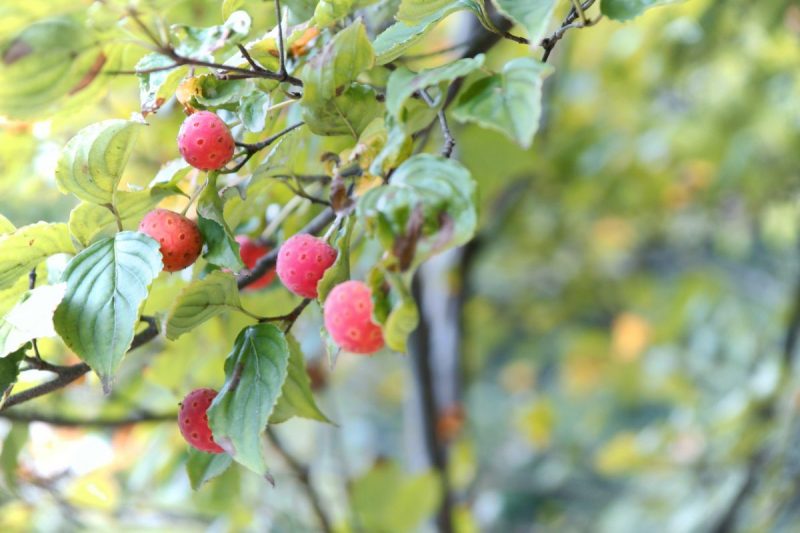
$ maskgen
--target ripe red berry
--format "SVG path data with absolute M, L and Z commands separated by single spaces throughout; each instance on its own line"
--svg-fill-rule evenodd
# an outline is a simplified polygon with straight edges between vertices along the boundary
M 223 453 L 224 451 L 213 439 L 207 416 L 207 410 L 218 393 L 212 389 L 203 388 L 194 390 L 186 396 L 181 404 L 178 421 L 180 430 L 185 440 L 195 448 L 208 453 Z
M 179 149 L 185 161 L 192 166 L 201 170 L 218 170 L 225 166 L 232 158 L 235 147 L 234 140 L 228 127 L 216 114 L 208 111 L 201 111 L 191 115 L 184 120 L 178 135 L 178 141 Z
M 191 220 L 180 214 L 164 209 L 155 209 L 144 216 L 139 226 L 139 231 L 158 241 L 161 245 L 160 249 L 163 262 L 163 270 L 167 272 L 173 272 L 181 270 L 193 264 L 202 252 L 203 238 L 196 224 Z
M 236 239 L 240 246 L 240 256 L 243 262 L 248 269 L 252 269 L 260 258 L 267 254 L 271 248 L 245 236 L 237 236 Z M 271 269 L 254 282 L 247 286 L 246 290 L 255 290 L 266 286 L 272 282 L 275 276 L 275 270 Z
M 305 298 L 314 298 L 318 296 L 317 285 L 327 269 L 333 265 L 337 257 L 337 251 L 323 240 L 308 234 L 297 234 L 290 238 L 281 246 L 276 265 L 276 269 L 279 277 L 284 286 L 292 292 Z
M 384 343 L 381 328 L 372 321 L 373 304 L 371 297 L 371 289 L 363 282 L 351 280 L 340 284 L 333 288 L 326 300 L 324 306 L 324 322 L 326 328 L 335 342 L 346 351 L 361 354 L 370 354 L 377 351 L 383 347 Z

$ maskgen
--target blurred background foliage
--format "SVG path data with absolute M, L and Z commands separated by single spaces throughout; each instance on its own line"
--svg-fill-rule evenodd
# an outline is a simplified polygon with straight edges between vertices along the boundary
M 604 20 L 594 27 L 568 33 L 550 60 L 556 70 L 545 83 L 543 124 L 531 150 L 522 151 L 502 136 L 473 126 L 455 128 L 457 158 L 469 167 L 479 184 L 482 224 L 470 270 L 450 273 L 451 290 L 464 292 L 463 406 L 439 421 L 451 442 L 450 467 L 457 531 L 725 531 L 725 518 L 735 509 L 735 528 L 744 531 L 796 531 L 800 524 L 799 388 L 793 367 L 799 261 L 800 160 L 800 6 L 790 0 L 694 0 L 653 10 L 627 24 Z M 312 531 L 317 527 L 301 482 L 275 449 L 270 452 L 276 489 L 237 466 L 195 493 L 182 469 L 188 452 L 174 423 L 88 428 L 2 421 L 0 531 L 134 530 L 217 531 Z M 320 406 L 338 425 L 331 427 L 295 419 L 275 429 L 285 446 L 310 466 L 309 476 L 335 526 L 343 531 L 411 531 L 425 528 L 442 495 L 430 472 L 414 467 L 405 444 L 410 374 L 406 358 L 386 353 L 370 359 L 343 356 L 331 373 L 318 337 L 319 314 L 308 313 L 295 330 L 316 373 Z M 104 398 L 94 377 L 36 402 L 36 411 L 85 419 L 123 416 L 133 407 L 169 413 L 190 387 L 217 385 L 222 360 L 246 318 L 231 314 L 211 321 L 175 342 L 156 341 L 125 361 L 112 396 Z M 61 146 L 81 127 L 109 117 L 126 117 L 138 109 L 138 88 L 134 77 L 118 76 L 79 113 L 66 108 L 45 122 L 0 122 L 0 195 L 3 212 L 17 227 L 40 220 L 66 221 L 73 204 L 56 189 L 52 170 Z M 174 138 L 184 113 L 173 101 L 149 119 L 125 175 L 130 184 L 147 184 L 164 163 L 178 156 Z M 0 5 L 0 35 L 11 35 L 39 18 L 66 11 L 103 23 L 103 1 L 14 1 Z M 170 23 L 219 24 L 226 2 L 208 0 L 142 1 Z M 421 54 L 462 42 L 469 17 L 458 13 L 413 49 Z M 281 312 L 292 305 L 284 290 L 274 287 L 246 295 L 246 307 Z M 146 312 L 165 310 L 180 289 L 175 279 L 163 275 Z M 487 64 L 494 68 L 529 50 L 505 40 L 488 53 Z M 275 23 L 263 1 L 243 1 L 259 28 Z M 49 340 L 40 344 L 57 361 L 63 348 Z M 285 201 L 289 191 L 275 189 L 266 196 L 271 203 Z M 439 56 L 408 62 L 415 68 L 442 63 Z M 134 49 L 122 60 L 131 68 L 143 51 Z M 361 272 L 375 258 L 364 251 Z M 314 159 L 318 146 L 296 157 Z

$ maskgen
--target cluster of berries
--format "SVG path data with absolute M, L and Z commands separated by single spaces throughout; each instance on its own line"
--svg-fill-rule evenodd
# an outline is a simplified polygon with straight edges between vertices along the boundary
M 372 321 L 373 306 L 371 289 L 363 282 L 351 280 L 341 283 L 331 290 L 324 303 L 324 323 L 333 340 L 346 351 L 362 354 L 371 354 L 381 349 L 384 344 L 381 328 Z M 252 290 L 266 286 L 277 276 L 288 290 L 304 298 L 318 297 L 317 285 L 327 269 L 335 263 L 338 252 L 322 239 L 306 234 L 297 234 L 286 241 L 279 249 L 275 271 L 270 271 L 249 286 Z M 214 113 L 202 111 L 193 114 L 184 121 L 178 136 L 178 148 L 186 162 L 200 170 L 220 170 L 233 158 L 235 143 L 228 126 Z M 165 272 L 179 271 L 193 264 L 203 251 L 203 237 L 196 223 L 181 214 L 163 209 L 155 209 L 147 214 L 140 223 L 138 230 L 159 242 Z M 181 405 L 179 420 L 180 431 L 189 444 L 200 450 L 212 453 L 222 453 L 223 449 L 213 440 L 206 412 L 217 393 L 211 389 L 197 389 L 187 395 Z M 269 248 L 247 237 L 239 236 L 240 253 L 243 263 L 249 268 L 253 268 L 259 259 L 269 252 Z

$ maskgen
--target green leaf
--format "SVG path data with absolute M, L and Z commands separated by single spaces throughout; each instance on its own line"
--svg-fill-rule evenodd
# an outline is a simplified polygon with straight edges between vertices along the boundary
M 370 166 L 370 173 L 377 175 L 385 175 L 388 170 L 397 166 L 400 161 L 411 154 L 412 144 L 413 146 L 411 135 L 407 131 L 404 124 L 399 121 L 393 115 L 387 115 L 386 121 L 385 125 L 387 129 L 387 139 L 384 145 L 373 161 Z
M 244 0 L 223 0 L 221 8 L 222 19 L 228 19 L 232 13 L 236 11 L 241 9 L 244 5 Z
M 71 211 L 68 224 L 71 235 L 83 246 L 87 246 L 99 235 L 111 236 L 118 231 L 116 219 L 110 210 L 106 207 L 87 202 L 82 202 Z M 161 200 L 176 193 L 172 187 L 165 185 L 142 191 L 117 191 L 115 198 L 116 207 L 123 225 L 124 230 L 136 229 L 141 217 L 157 206 Z
M 299 22 L 303 22 L 309 20 L 314 14 L 318 0 L 284 0 L 281 4 L 287 6 L 291 11 L 294 16 Z
M 444 82 L 451 82 L 457 78 L 465 76 L 482 67 L 485 55 L 480 54 L 473 58 L 465 58 L 437 68 L 423 70 L 417 73 L 413 72 L 402 66 L 396 69 L 391 75 L 388 82 L 386 94 L 386 102 L 387 110 L 399 119 L 404 104 L 416 91 L 437 85 Z
M 243 125 L 248 131 L 255 132 L 260 132 L 264 130 L 267 118 L 267 110 L 270 105 L 270 96 L 262 91 L 256 90 L 241 99 L 238 115 Z
M 370 123 L 374 119 L 383 113 L 383 106 L 377 99 L 377 93 L 371 87 L 360 84 L 352 84 L 342 95 L 323 102 L 304 103 L 303 112 L 303 118 L 312 132 L 318 135 L 328 136 L 335 135 L 350 135 L 356 139 Z
M 0 358 L 0 398 L 3 398 L 8 390 L 17 380 L 19 373 L 19 364 L 24 358 L 26 352 L 30 347 L 29 343 L 18 349 L 14 352 Z M 0 401 L 1 406 L 3 401 Z
M 225 472 L 232 465 L 232 458 L 228 455 L 223 453 L 213 454 L 200 451 L 190 447 L 189 452 L 189 456 L 186 463 L 186 470 L 193 490 L 199 490 L 204 484 Z
M 312 392 L 310 379 L 306 369 L 305 360 L 299 344 L 292 336 L 287 337 L 290 354 L 287 378 L 283 385 L 281 394 L 269 419 L 269 424 L 276 424 L 284 422 L 294 416 L 330 423 L 329 419 L 324 415 L 317 405 Z
M 0 290 L 9 287 L 22 276 L 27 274 L 35 266 L 48 257 L 60 253 L 74 253 L 75 249 L 70 237 L 66 224 L 60 223 L 51 224 L 40 222 L 35 224 L 22 227 L 11 233 L 0 237 Z
M 208 181 L 198 200 L 197 208 L 199 229 L 203 235 L 207 250 L 203 257 L 210 263 L 236 272 L 244 268 L 239 251 L 239 246 L 232 231 L 224 219 L 223 211 L 224 203 L 218 192 L 216 183 L 218 174 L 211 171 L 208 176 Z
M 60 16 L 35 22 L 0 45 L 0 56 L 2 63 L 0 70 L 0 115 L 24 119 L 46 116 L 62 107 L 67 99 L 82 92 L 89 86 L 106 77 L 98 75 L 108 61 L 108 55 L 101 48 L 95 36 L 78 17 Z
M 382 65 L 393 61 L 404 54 L 409 48 L 418 42 L 442 20 L 449 15 L 464 9 L 469 9 L 480 15 L 482 11 L 480 5 L 473 0 L 404 0 L 401 5 L 397 17 L 398 21 L 378 35 L 373 43 L 376 56 L 377 64 Z
M 324 326 L 320 328 L 320 336 L 323 342 L 328 359 L 330 368 L 333 369 L 338 359 L 338 357 L 341 352 L 341 348 L 334 341 L 325 327 Z
M 232 351 L 225 362 L 226 381 L 208 410 L 209 421 L 215 441 L 241 464 L 257 473 L 265 475 L 267 471 L 261 438 L 288 374 L 289 347 L 283 332 L 272 324 L 264 323 L 245 328 L 237 337 Z
M 21 422 L 13 422 L 9 431 L 5 437 L 0 454 L 0 468 L 2 471 L 4 484 L 10 491 L 15 491 L 17 484 L 17 470 L 19 462 L 19 456 L 21 452 L 28 440 L 29 434 L 29 424 Z M 0 377 L 0 389 L 2 389 L 2 380 Z
M 166 338 L 173 340 L 190 331 L 202 323 L 229 309 L 242 309 L 236 279 L 231 273 L 216 271 L 211 273 L 204 279 L 193 282 L 182 290 L 168 316 L 166 330 Z
M 14 232 L 16 228 L 6 217 L 0 214 L 0 236 Z
M 198 93 L 193 96 L 191 101 L 193 106 L 201 109 L 214 108 L 236 109 L 239 104 L 239 100 L 253 91 L 254 86 L 252 80 L 223 80 L 212 74 L 197 76 L 197 85 Z
M 298 164 L 296 154 L 300 149 L 300 144 L 305 132 L 305 128 L 298 128 L 283 136 L 276 142 L 262 162 L 256 169 L 253 174 L 253 178 L 256 179 L 267 177 L 279 174 L 292 174 Z
M 67 293 L 56 311 L 54 319 L 55 328 L 68 347 L 72 350 L 96 372 L 103 382 L 104 390 L 109 391 L 113 375 L 131 344 L 139 318 L 139 309 L 148 293 L 148 286 L 161 270 L 162 265 L 158 242 L 143 234 L 135 232 L 120 232 L 115 237 L 98 241 L 72 259 L 64 272 L 64 279 L 67 284 Z
M 145 115 L 156 112 L 174 93 L 186 70 L 180 67 L 169 70 L 157 70 L 157 69 L 175 65 L 175 60 L 171 58 L 158 53 L 151 53 L 142 57 L 134 67 L 137 72 L 146 72 L 145 74 L 136 74 L 139 80 L 140 102 L 141 112 Z M 149 70 L 156 70 L 153 72 L 147 72 Z
M 339 92 L 340 88 L 347 86 L 356 79 L 359 74 L 371 68 L 374 64 L 375 58 L 372 46 L 363 23 L 358 20 L 337 34 L 325 47 L 322 52 L 311 59 L 305 68 L 303 78 L 304 82 L 303 105 L 312 105 L 316 102 L 327 101 L 335 97 Z
M 553 71 L 551 67 L 529 58 L 519 58 L 508 62 L 500 74 L 481 79 L 472 84 L 461 96 L 456 107 L 453 111 L 453 117 L 462 122 L 474 122 L 485 128 L 493 129 L 504 134 L 524 148 L 529 148 L 539 125 L 541 110 L 541 91 L 543 79 Z
M 347 218 L 343 227 L 339 229 L 332 244 L 337 249 L 337 257 L 333 265 L 327 269 L 317 284 L 318 298 L 319 302 L 323 303 L 332 289 L 337 285 L 350 279 L 350 243 L 353 229 L 355 225 L 355 217 L 352 216 Z
M 0 357 L 17 350 L 32 340 L 39 338 L 56 336 L 53 324 L 53 313 L 63 298 L 66 288 L 66 284 L 58 284 L 38 287 L 25 294 L 20 302 L 0 320 Z
M 544 36 L 548 28 L 557 0 L 493 0 L 498 10 L 510 19 L 525 28 L 527 32 L 529 41 L 534 45 L 538 45 Z
M 408 337 L 417 327 L 419 323 L 419 314 L 416 303 L 407 286 L 398 274 L 392 273 L 387 276 L 391 289 L 392 308 L 386 320 L 382 325 L 384 340 L 389 348 L 401 353 L 406 353 L 406 342 Z
M 201 60 L 208 60 L 213 59 L 213 53 L 226 47 L 242 42 L 249 33 L 252 21 L 250 16 L 245 11 L 236 11 L 231 14 L 223 25 L 201 28 L 197 28 L 184 25 L 172 25 L 169 31 L 174 39 L 176 51 L 179 55 Z
M 380 463 L 353 483 L 353 503 L 365 531 L 416 531 L 424 520 L 432 516 L 438 507 L 442 496 L 440 480 L 434 470 L 413 475 L 407 475 L 395 463 Z
M 455 161 L 428 154 L 420 154 L 409 159 L 396 169 L 388 185 L 367 191 L 358 201 L 357 213 L 364 221 L 369 232 L 378 238 L 386 250 L 398 257 L 396 246 L 400 240 L 414 239 L 412 248 L 415 265 L 433 254 L 466 242 L 473 236 L 477 223 L 477 216 L 475 204 L 475 185 L 468 170 Z M 414 216 L 422 216 L 418 239 L 409 234 L 409 227 L 414 225 Z
M 612 19 L 622 21 L 628 20 L 637 17 L 649 8 L 681 2 L 682 0 L 602 0 L 601 5 L 601 12 L 606 16 Z
M 89 126 L 78 132 L 64 147 L 56 169 L 56 178 L 59 188 L 64 192 L 73 194 L 81 200 L 98 204 L 111 204 L 125 166 L 131 153 L 134 141 L 141 124 L 123 120 L 106 120 Z
M 329 26 L 348 15 L 354 7 L 354 0 L 320 0 L 314 12 L 314 23 L 321 28 Z

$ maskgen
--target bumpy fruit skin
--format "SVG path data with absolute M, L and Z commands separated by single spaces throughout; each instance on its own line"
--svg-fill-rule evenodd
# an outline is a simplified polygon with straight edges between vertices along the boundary
M 384 346 L 384 341 L 380 327 L 372 321 L 372 314 L 373 306 L 371 298 L 371 289 L 363 282 L 351 280 L 337 285 L 329 294 L 324 305 L 324 322 L 326 328 L 335 342 L 346 351 L 361 354 L 370 354 L 379 350 Z
M 178 421 L 181 433 L 186 441 L 195 448 L 205 452 L 217 454 L 225 452 L 213 439 L 207 416 L 207 410 L 218 393 L 212 389 L 203 388 L 194 390 L 186 396 L 181 404 Z
M 232 158 L 235 147 L 234 140 L 228 127 L 216 114 L 208 111 L 201 111 L 188 116 L 181 126 L 178 136 L 179 149 L 185 161 L 192 166 L 201 170 L 218 170 L 225 166 Z
M 193 221 L 177 213 L 163 209 L 155 209 L 144 216 L 139 226 L 139 231 L 158 241 L 160 245 L 164 271 L 169 272 L 179 271 L 193 264 L 200 255 L 203 245 L 203 239 L 198 227 Z
M 243 262 L 248 269 L 252 269 L 260 258 L 268 253 L 272 249 L 267 246 L 261 244 L 256 241 L 245 236 L 237 236 L 236 239 L 240 246 L 240 256 Z M 274 280 L 275 274 L 275 270 L 270 268 L 264 275 L 254 282 L 247 286 L 246 290 L 255 290 L 267 286 Z
M 305 298 L 314 298 L 318 296 L 317 285 L 327 269 L 333 265 L 337 257 L 337 251 L 322 239 L 306 234 L 297 234 L 290 238 L 281 246 L 276 265 L 277 274 L 284 286 L 292 292 Z

